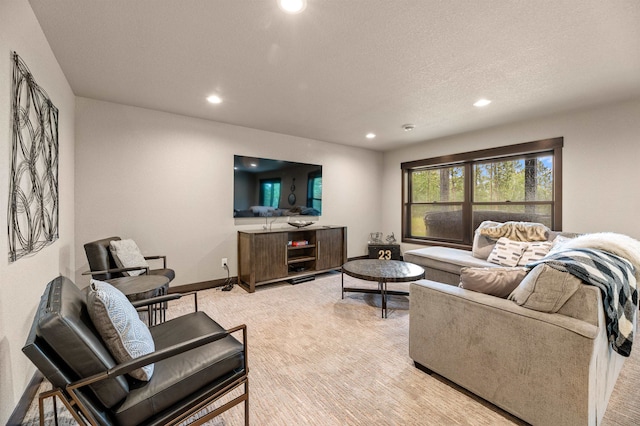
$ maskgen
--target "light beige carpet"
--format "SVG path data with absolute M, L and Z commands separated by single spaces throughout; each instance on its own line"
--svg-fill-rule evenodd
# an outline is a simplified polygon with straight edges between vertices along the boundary
M 236 287 L 230 293 L 215 289 L 199 292 L 199 308 L 227 328 L 244 322 L 248 326 L 250 382 L 250 420 L 253 425 L 500 425 L 524 424 L 515 418 L 436 375 L 430 376 L 415 368 L 408 354 L 408 298 L 401 296 L 391 297 L 388 319 L 380 319 L 380 299 L 378 295 L 349 293 L 341 300 L 339 273 L 331 273 L 299 285 L 279 284 L 259 287 L 252 295 Z M 624 367 L 605 416 L 604 424 L 609 426 L 640 424 L 640 350 L 636 348 Z M 210 424 L 230 426 L 243 424 L 243 407 L 238 405 Z M 169 316 L 179 315 L 192 309 L 192 299 L 188 298 L 171 304 Z M 345 277 L 350 286 L 375 286 L 375 284 Z M 395 289 L 408 289 L 408 284 L 398 283 L 390 286 Z M 33 421 L 32 417 L 25 420 L 26 425 Z

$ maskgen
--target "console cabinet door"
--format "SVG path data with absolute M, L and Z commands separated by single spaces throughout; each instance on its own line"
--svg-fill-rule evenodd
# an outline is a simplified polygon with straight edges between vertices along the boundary
M 341 267 L 346 262 L 345 255 L 346 248 L 345 245 L 345 236 L 346 228 L 335 228 L 333 229 L 320 229 L 316 231 L 316 257 L 316 270 L 323 270 Z
M 288 275 L 287 254 L 287 233 L 271 233 L 269 234 L 255 234 L 254 245 L 253 251 L 255 260 L 255 280 L 257 282 L 286 277 Z

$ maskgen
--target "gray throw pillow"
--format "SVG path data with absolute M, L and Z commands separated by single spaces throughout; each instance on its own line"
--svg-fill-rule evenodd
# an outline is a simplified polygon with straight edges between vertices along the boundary
M 573 295 L 578 289 L 582 283 L 580 279 L 566 272 L 557 270 L 546 264 L 540 264 L 533 269 L 522 281 L 518 287 L 509 295 L 509 299 L 526 308 L 542 312 L 553 313 L 557 312 Z
M 87 309 L 92 322 L 102 338 L 105 345 L 119 364 L 155 351 L 155 345 L 149 329 L 140 319 L 136 310 L 123 293 L 108 283 L 92 279 L 87 296 Z M 154 370 L 154 365 L 150 364 L 128 373 L 134 378 L 145 381 L 150 380 Z
M 110 241 L 110 250 L 116 264 L 119 268 L 138 267 L 149 267 L 148 263 L 142 254 L 137 245 L 132 239 L 127 239 L 123 240 L 114 240 Z M 131 270 L 133 271 L 123 272 L 124 275 L 133 276 L 137 276 L 143 274 L 145 270 Z
M 505 298 L 516 288 L 525 277 L 528 270 L 522 267 L 491 267 L 487 268 L 471 267 L 465 267 L 461 269 L 460 277 L 461 279 L 459 287 L 466 289 L 491 295 L 498 297 Z

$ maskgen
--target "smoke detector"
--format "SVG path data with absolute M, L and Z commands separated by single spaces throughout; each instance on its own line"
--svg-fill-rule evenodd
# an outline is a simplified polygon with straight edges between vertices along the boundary
M 413 130 L 415 129 L 415 125 L 413 124 L 404 124 L 402 127 L 404 131 L 408 132 Z

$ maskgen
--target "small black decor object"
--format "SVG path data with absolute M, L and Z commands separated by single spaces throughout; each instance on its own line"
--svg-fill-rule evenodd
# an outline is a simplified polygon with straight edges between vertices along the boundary
M 296 197 L 295 192 L 296 188 L 295 183 L 295 178 L 293 178 L 292 181 L 292 183 L 290 187 L 291 192 L 288 197 L 288 201 L 291 206 L 295 205 L 296 201 Z
M 13 262 L 24 256 L 37 252 L 58 239 L 59 214 L 58 171 L 58 110 L 53 104 L 44 90 L 38 86 L 28 68 L 16 52 L 12 52 L 13 71 L 11 96 L 12 132 L 11 163 L 8 213 L 9 261 Z
M 305 227 L 313 224 L 315 222 L 311 221 L 303 221 L 295 220 L 297 221 L 292 221 L 286 222 L 290 225 L 299 228 Z

